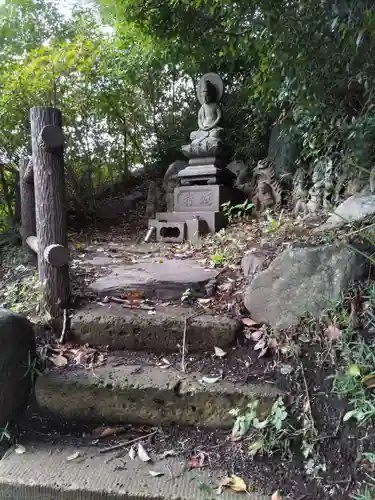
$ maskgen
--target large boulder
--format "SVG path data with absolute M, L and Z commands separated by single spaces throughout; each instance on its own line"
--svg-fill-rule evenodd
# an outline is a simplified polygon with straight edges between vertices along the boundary
M 174 190 L 178 184 L 178 176 L 179 172 L 186 168 L 189 164 L 185 161 L 177 160 L 170 165 L 167 170 L 164 177 L 163 182 L 163 188 L 165 193 L 166 201 L 166 207 L 168 212 L 174 212 Z
M 328 230 L 336 229 L 349 222 L 360 222 L 367 217 L 375 214 L 375 194 L 365 194 L 363 195 L 356 195 L 352 196 L 339 205 L 332 214 L 322 226 L 316 228 L 315 232 L 320 232 Z
M 35 376 L 34 362 L 35 358 L 35 338 L 33 326 L 27 319 L 20 315 L 16 314 L 4 309 L 0 309 L 0 429 L 17 423 L 22 416 L 27 406 L 32 389 Z
M 341 299 L 342 293 L 346 292 L 351 282 L 358 280 L 364 276 L 368 267 L 368 261 L 362 254 L 351 249 L 346 246 L 324 245 L 325 246 L 292 248 L 286 250 L 279 255 L 267 269 L 251 280 L 245 295 L 245 305 L 253 319 L 260 323 L 265 323 L 277 329 L 282 329 L 298 324 L 301 317 L 308 313 L 318 318 L 323 311 L 330 308 Z

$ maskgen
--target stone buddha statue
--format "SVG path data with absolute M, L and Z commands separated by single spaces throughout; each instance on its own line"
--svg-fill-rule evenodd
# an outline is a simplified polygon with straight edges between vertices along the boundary
M 212 140 L 212 142 L 218 142 L 218 139 L 222 138 L 223 136 L 224 129 L 219 126 L 222 118 L 222 111 L 219 103 L 218 102 L 218 93 L 215 85 L 208 79 L 203 82 L 200 101 L 202 104 L 198 114 L 198 122 L 199 130 L 191 133 L 190 138 L 193 144 L 202 142 L 206 140 Z
M 184 154 L 189 157 L 203 157 L 208 155 L 215 156 L 222 150 L 222 142 L 224 138 L 224 129 L 220 126 L 223 114 L 220 103 L 223 93 L 223 83 L 219 75 L 212 73 L 206 73 L 200 80 L 197 87 L 197 96 L 201 106 L 198 113 L 198 129 L 190 134 L 191 143 L 182 147 Z

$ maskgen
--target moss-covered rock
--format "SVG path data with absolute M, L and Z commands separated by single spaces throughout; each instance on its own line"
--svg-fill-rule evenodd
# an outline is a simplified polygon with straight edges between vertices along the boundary
M 10 427 L 18 422 L 25 410 L 33 387 L 35 351 L 35 336 L 33 326 L 25 317 L 0 308 L 0 428 Z

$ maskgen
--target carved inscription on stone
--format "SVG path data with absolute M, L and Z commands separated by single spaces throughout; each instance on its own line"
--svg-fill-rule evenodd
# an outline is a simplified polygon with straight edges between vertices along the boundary
M 198 208 L 201 207 L 211 207 L 213 203 L 212 194 L 211 190 L 204 190 L 200 191 L 185 192 L 180 193 L 178 197 L 178 205 L 182 207 L 190 207 L 188 208 L 194 207 Z

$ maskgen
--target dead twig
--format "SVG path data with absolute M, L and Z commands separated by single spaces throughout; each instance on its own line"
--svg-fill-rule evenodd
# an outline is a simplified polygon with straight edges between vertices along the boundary
M 59 341 L 60 344 L 64 344 L 65 342 L 68 329 L 68 318 L 67 309 L 64 309 L 63 312 L 63 326 L 61 335 Z
M 182 344 L 182 349 L 181 368 L 182 372 L 186 372 L 185 358 L 186 354 L 186 341 L 187 331 L 188 321 L 204 313 L 206 311 L 200 311 L 188 316 L 186 316 L 184 320 L 184 326 Z
M 118 449 L 123 448 L 140 441 L 150 438 L 155 435 L 156 435 L 158 431 L 157 430 L 144 436 L 141 436 L 125 442 L 121 442 L 115 445 L 105 448 L 102 449 L 98 452 L 101 453 L 101 454 L 117 450 Z
M 300 363 L 300 367 L 304 384 L 307 403 L 307 411 L 309 414 L 309 416 L 311 424 L 311 429 L 313 433 L 316 437 L 317 433 L 318 435 L 317 431 L 312 413 L 311 406 L 311 401 L 308 388 L 307 381 L 305 375 L 304 369 L 302 363 Z

